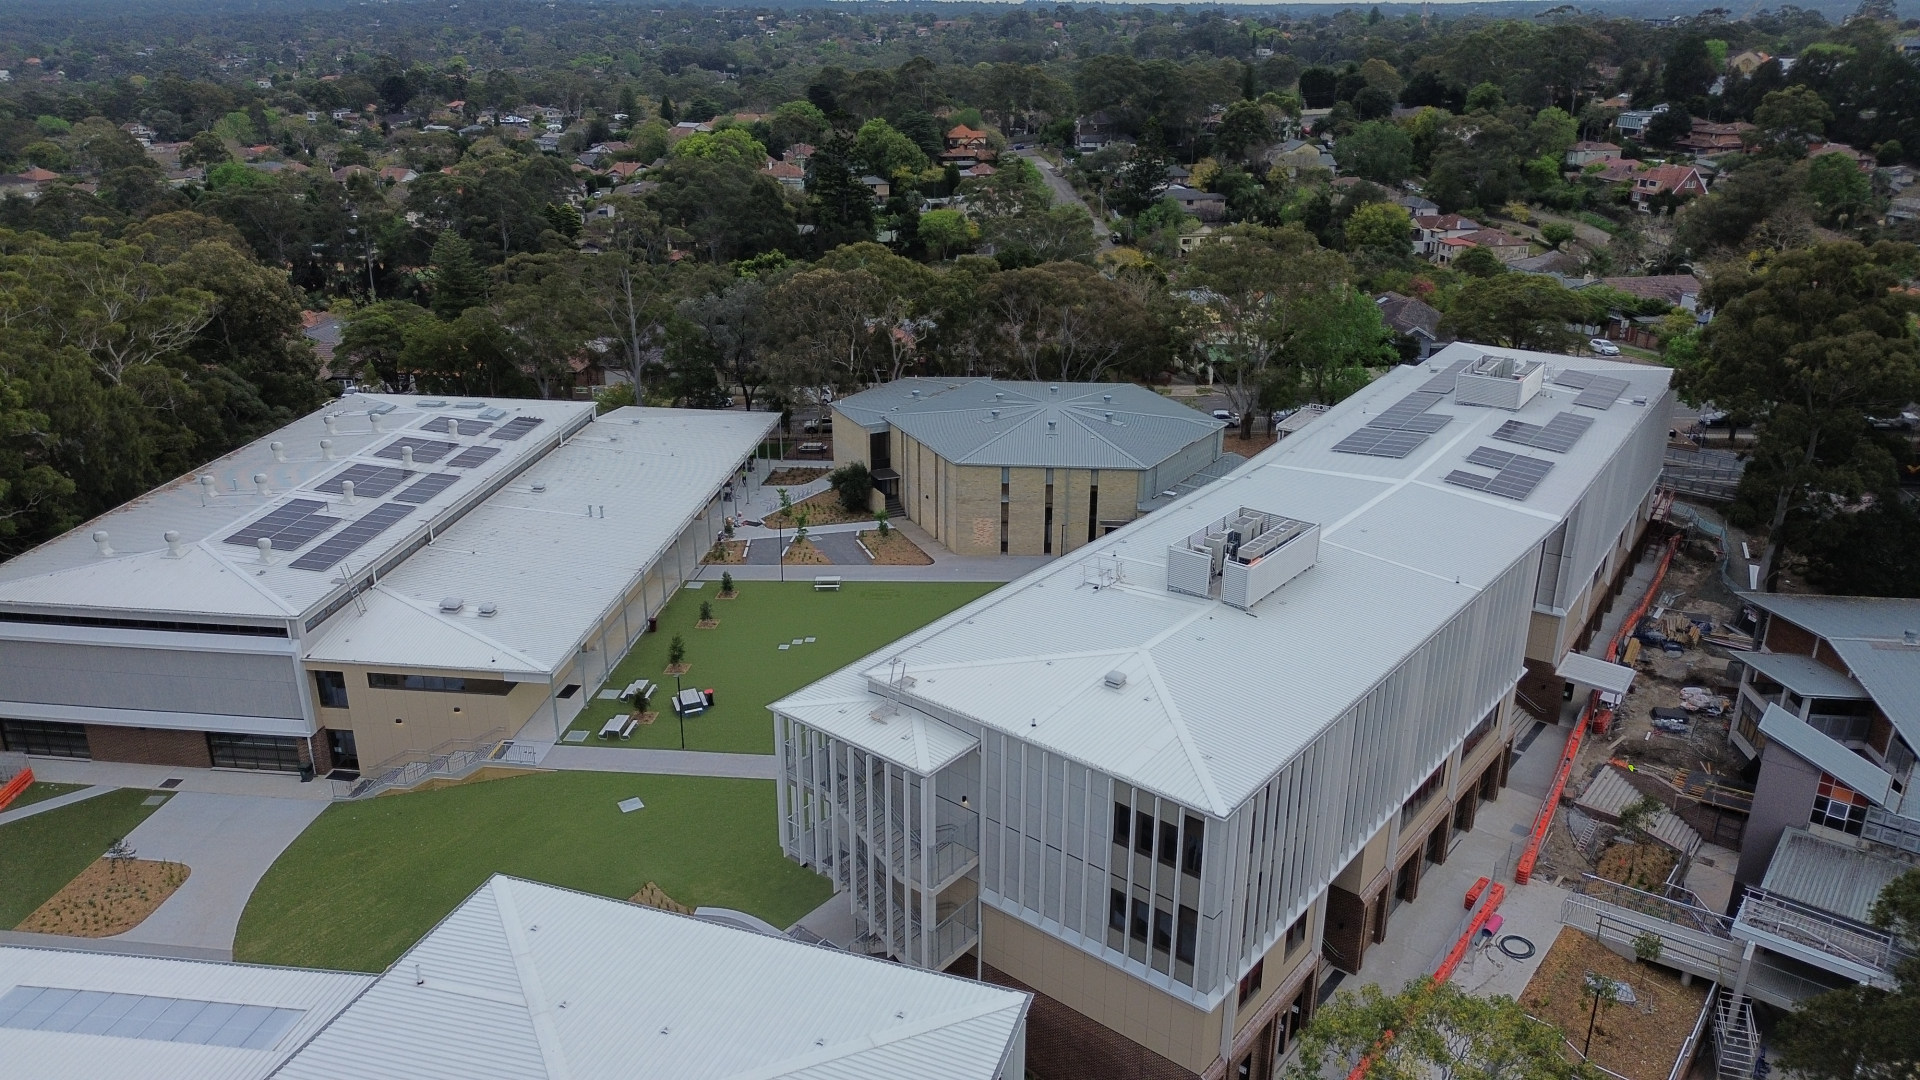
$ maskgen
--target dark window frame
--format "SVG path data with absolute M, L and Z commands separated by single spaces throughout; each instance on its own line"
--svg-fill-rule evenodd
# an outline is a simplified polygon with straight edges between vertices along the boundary
M 318 702 L 322 708 L 346 709 L 350 707 L 344 671 L 314 670 L 313 674 Z

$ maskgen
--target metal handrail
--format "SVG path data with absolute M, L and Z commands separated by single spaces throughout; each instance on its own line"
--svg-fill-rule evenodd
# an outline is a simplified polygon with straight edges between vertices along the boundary
M 1744 894 L 1735 923 L 1742 922 L 1853 962 L 1882 971 L 1889 971 L 1910 953 L 1893 933 L 1851 921 L 1755 886 Z
M 373 776 L 364 776 L 352 789 L 349 798 L 360 798 L 389 789 L 409 787 L 435 776 L 451 776 L 463 771 L 486 759 L 503 739 L 506 729 L 497 727 L 477 737 L 447 740 L 426 751 L 408 750 L 389 758 L 408 757 L 412 758 Z

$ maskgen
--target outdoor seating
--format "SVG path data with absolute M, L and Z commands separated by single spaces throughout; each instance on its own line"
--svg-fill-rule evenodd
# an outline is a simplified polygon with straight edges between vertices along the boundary
M 617 715 L 608 719 L 599 731 L 599 737 L 603 739 L 610 739 L 619 733 L 623 722 L 628 718 L 623 715 Z
M 838 591 L 843 579 L 839 576 L 816 576 L 814 580 L 814 587 L 816 591 Z
M 625 722 L 620 731 L 619 737 L 623 740 L 629 740 L 639 724 L 639 719 L 638 715 L 630 715 L 625 720 Z

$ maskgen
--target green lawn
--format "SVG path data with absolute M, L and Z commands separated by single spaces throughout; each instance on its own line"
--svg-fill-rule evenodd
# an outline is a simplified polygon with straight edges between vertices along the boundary
M 242 917 L 235 946 L 236 960 L 364 971 L 381 971 L 495 871 L 612 897 L 627 898 L 651 880 L 681 903 L 743 909 L 784 928 L 831 896 L 829 882 L 785 858 L 778 850 L 774 785 L 768 781 L 578 772 L 535 774 L 332 805 L 284 852 L 256 889 Z M 645 809 L 623 815 L 615 802 L 635 795 L 645 800 Z
M 607 718 L 630 709 L 625 703 L 592 698 L 570 727 L 588 732 L 588 746 L 680 748 L 680 726 L 669 705 L 675 681 L 663 674 L 674 634 L 684 637 L 690 669 L 681 681 L 685 687 L 715 690 L 716 707 L 685 722 L 686 749 L 764 754 L 773 752 L 772 722 L 765 706 L 996 588 L 996 583 L 922 583 L 848 582 L 837 592 L 816 592 L 811 584 L 812 568 L 802 567 L 809 579 L 803 582 L 738 582 L 739 598 L 719 601 L 717 576 L 702 589 L 682 589 L 661 613 L 658 633 L 646 634 L 617 666 L 609 685 L 619 689 L 641 677 L 663 684 L 650 703 L 662 715 L 654 725 L 637 728 L 630 740 L 601 740 L 597 733 Z M 720 625 L 708 631 L 695 628 L 702 600 L 710 601 Z M 812 636 L 814 643 L 791 645 L 793 639 Z
M 9 811 L 19 809 L 28 805 L 84 788 L 89 785 L 43 782 L 36 782 L 31 784 L 4 808 Z
M 144 789 L 121 789 L 0 826 L 0 928 L 12 929 L 107 850 L 112 842 L 128 834 L 155 809 L 141 804 L 155 793 Z

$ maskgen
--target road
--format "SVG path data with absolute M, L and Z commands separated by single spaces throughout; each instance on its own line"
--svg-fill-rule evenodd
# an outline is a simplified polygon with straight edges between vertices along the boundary
M 1056 168 L 1053 163 L 1032 149 L 1009 151 L 1014 155 L 1027 159 L 1039 172 L 1057 201 L 1062 204 L 1078 206 L 1087 212 L 1093 224 L 1095 234 L 1100 240 L 1100 249 L 1112 247 L 1112 236 L 1107 226 Z

